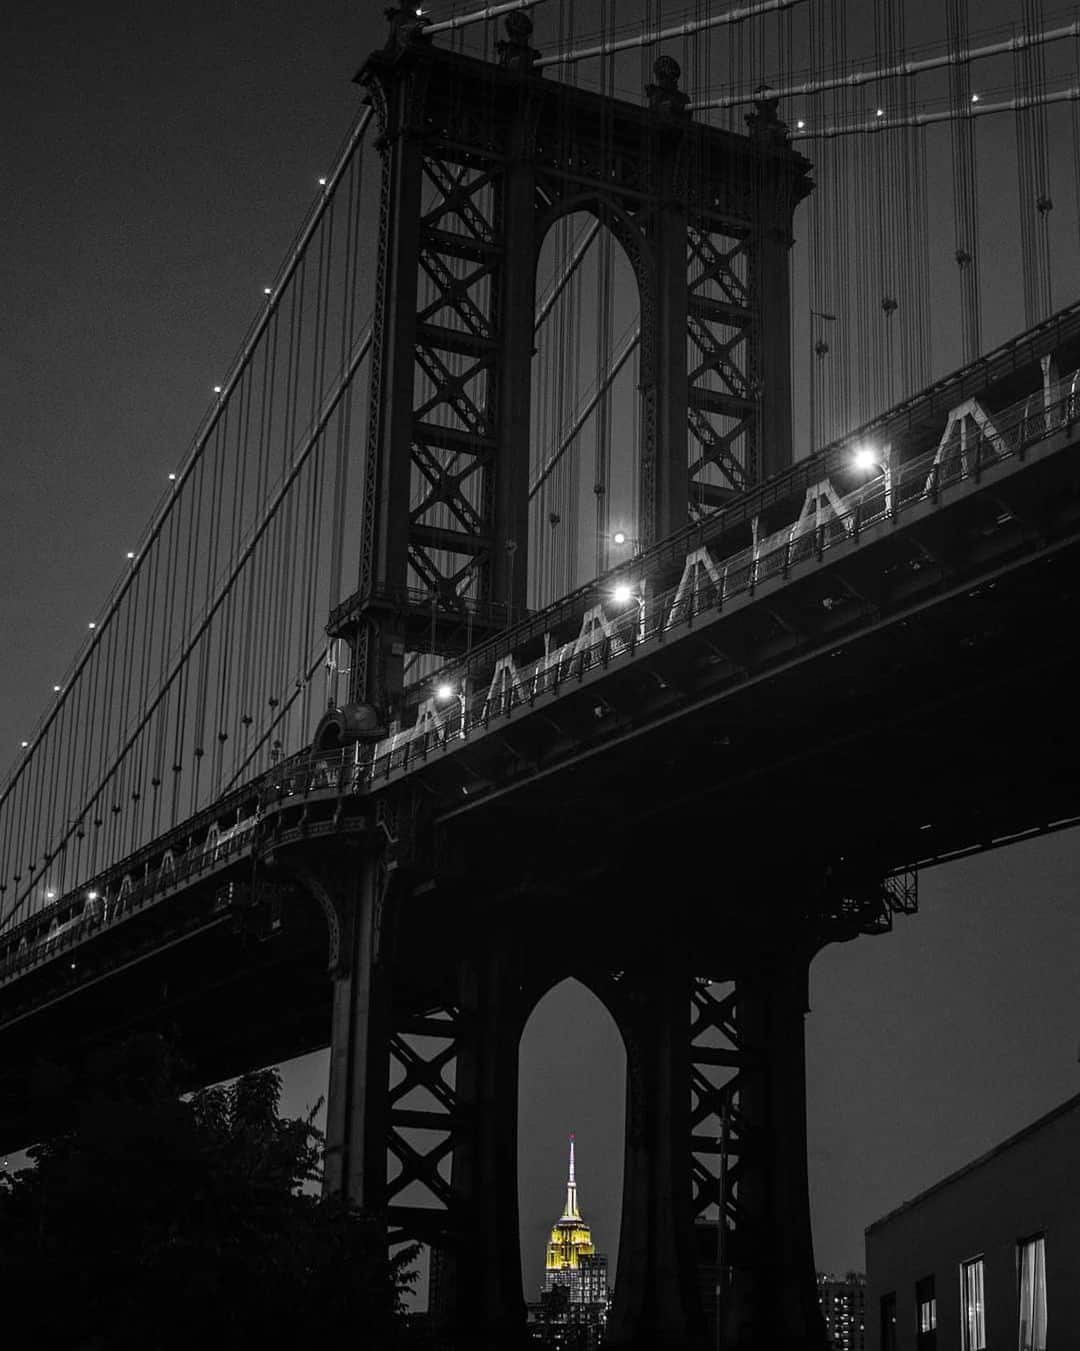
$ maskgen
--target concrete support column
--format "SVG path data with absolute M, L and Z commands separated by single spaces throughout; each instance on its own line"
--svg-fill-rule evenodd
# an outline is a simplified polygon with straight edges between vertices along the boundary
M 344 876 L 335 891 L 341 922 L 341 952 L 334 979 L 323 1195 L 344 1197 L 368 1209 L 381 1209 L 385 1201 L 388 1122 L 389 988 L 388 962 L 380 960 L 380 933 L 385 885 L 384 861 L 378 855 L 356 857 L 354 874 Z
M 703 1335 L 690 1213 L 689 1140 L 689 990 L 685 961 L 668 954 L 644 974 L 625 977 L 628 1014 L 622 1029 L 627 1047 L 627 1100 L 622 1219 L 614 1307 L 606 1345 L 624 1351 L 656 1351 L 660 1348 L 697 1348 Z
M 722 1344 L 726 1351 L 825 1351 L 827 1340 L 817 1298 L 810 1218 L 806 1152 L 804 1017 L 807 1007 L 808 956 L 797 948 L 793 951 L 760 955 L 736 982 L 736 1016 L 741 1050 L 747 1053 L 747 1062 L 739 1075 L 738 1113 L 741 1142 L 737 1194 L 738 1228 L 733 1236 L 731 1278 L 724 1311 Z
M 506 946 L 464 960 L 459 971 L 459 1034 L 457 1043 L 456 1092 L 459 1114 L 452 1159 L 452 1231 L 442 1257 L 444 1294 L 438 1312 L 447 1346 L 475 1351 L 510 1351 L 524 1344 L 525 1312 L 521 1282 L 517 1180 L 518 1047 L 521 1029 L 520 1006 Z

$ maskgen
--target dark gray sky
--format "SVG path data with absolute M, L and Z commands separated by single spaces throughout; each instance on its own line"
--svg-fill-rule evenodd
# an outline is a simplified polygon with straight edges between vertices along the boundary
M 0 764 L 13 758 L 108 590 L 187 443 L 355 112 L 358 92 L 349 81 L 367 51 L 382 39 L 381 3 L 202 0 L 168 8 L 118 0 L 76 6 L 16 1 L 4 8 L 0 206 Z M 890 936 L 829 949 L 815 961 L 807 1032 L 811 1170 L 818 1265 L 833 1270 L 863 1266 L 862 1229 L 876 1217 L 1079 1089 L 1080 981 L 1079 837 L 1071 833 L 926 873 L 922 880 L 922 913 Z M 623 1064 L 615 1026 L 581 988 L 564 986 L 543 1002 L 527 1031 L 522 1053 L 522 1208 L 527 1294 L 535 1295 L 545 1231 L 561 1210 L 567 1132 L 577 1131 L 581 1205 L 600 1247 L 616 1255 Z M 288 1072 L 288 1106 L 300 1109 L 325 1091 L 325 1056 L 310 1058 Z

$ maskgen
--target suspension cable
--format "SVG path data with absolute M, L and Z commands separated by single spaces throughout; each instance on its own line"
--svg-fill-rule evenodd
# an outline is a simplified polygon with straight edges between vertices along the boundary
M 487 6 L 483 9 L 433 23 L 425 23 L 422 30 L 425 35 L 432 35 L 455 30 L 474 23 L 492 19 L 510 12 L 530 8 L 545 2 L 545 0 L 506 0 L 508 2 Z M 423 17 L 418 9 L 418 16 Z
M 1074 20 L 1070 25 L 1034 33 L 1014 34 L 1006 39 L 976 47 L 967 46 L 959 51 L 945 51 L 926 58 L 902 61 L 895 64 L 769 88 L 769 96 L 783 99 L 795 97 L 813 97 L 829 91 L 912 77 L 930 71 L 1011 53 L 1080 36 L 1080 20 Z M 730 108 L 751 103 L 760 96 L 759 92 L 743 91 L 690 103 L 692 111 Z
M 739 24 L 766 14 L 791 8 L 805 0 L 760 0 L 760 2 L 704 18 L 611 41 L 603 41 L 593 46 L 571 49 L 539 58 L 535 65 L 540 68 L 560 64 L 570 64 L 598 57 L 609 56 L 618 52 L 653 45 L 724 25 Z
M 791 141 L 807 141 L 886 132 L 907 127 L 924 127 L 928 125 L 973 119 L 1025 109 L 1080 100 L 1080 85 L 1073 85 L 1064 89 L 1040 94 L 1025 95 L 991 103 L 983 100 L 960 109 L 943 109 L 931 112 L 918 112 L 897 116 L 889 115 L 887 111 L 882 117 L 873 117 L 848 124 L 833 125 L 820 128 L 805 127 L 790 131 Z

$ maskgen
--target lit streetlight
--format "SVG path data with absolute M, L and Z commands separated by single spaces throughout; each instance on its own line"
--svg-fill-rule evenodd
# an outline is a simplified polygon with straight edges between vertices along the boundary
M 884 493 L 884 503 L 886 514 L 891 514 L 893 506 L 893 469 L 891 445 L 878 446 L 871 443 L 860 443 L 853 448 L 851 456 L 852 466 L 859 472 L 882 477 Z

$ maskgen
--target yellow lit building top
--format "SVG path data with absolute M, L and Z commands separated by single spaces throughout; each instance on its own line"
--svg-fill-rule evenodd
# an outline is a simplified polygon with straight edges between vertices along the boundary
M 545 1266 L 549 1279 L 555 1273 L 577 1270 L 581 1256 L 592 1256 L 595 1252 L 590 1227 L 582 1219 L 578 1207 L 575 1175 L 574 1136 L 570 1136 L 570 1152 L 566 1202 L 563 1214 L 551 1230 Z

